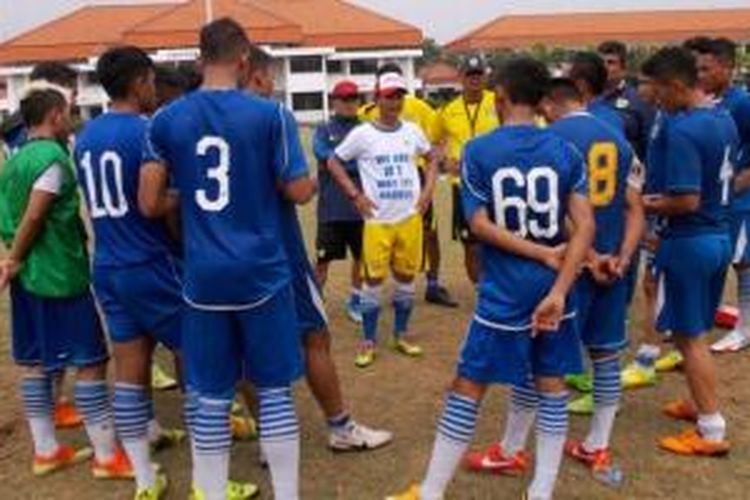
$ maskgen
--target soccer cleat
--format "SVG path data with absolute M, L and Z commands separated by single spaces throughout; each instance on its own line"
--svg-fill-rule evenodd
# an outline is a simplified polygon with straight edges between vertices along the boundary
M 59 401 L 55 404 L 54 413 L 54 421 L 55 427 L 59 429 L 70 428 L 74 428 L 82 425 L 83 421 L 82 417 L 73 404 L 66 401 Z
M 567 411 L 572 414 L 581 415 L 590 415 L 594 413 L 594 402 L 592 394 L 584 394 L 584 395 L 574 400 L 569 402 L 567 406 Z
M 676 350 L 672 350 L 655 361 L 655 370 L 658 372 L 666 372 L 673 371 L 681 367 L 684 360 L 683 356 Z
M 229 480 L 227 484 L 226 493 L 226 500 L 248 500 L 257 496 L 260 492 L 258 486 L 252 483 L 243 483 Z M 193 485 L 189 496 L 189 500 L 205 500 L 206 496 L 200 489 Z
M 670 418 L 694 423 L 698 421 L 698 412 L 695 406 L 690 401 L 683 399 L 673 401 L 665 405 L 662 410 L 663 414 Z
M 361 324 L 363 320 L 362 315 L 360 304 L 353 297 L 346 301 L 346 310 L 348 318 L 353 322 L 357 324 Z
M 373 450 L 389 444 L 392 440 L 393 436 L 391 432 L 371 429 L 355 422 L 352 420 L 345 430 L 331 432 L 329 438 L 329 447 L 334 451 L 360 451 Z
M 727 305 L 721 305 L 717 310 L 715 316 L 715 325 L 720 328 L 729 329 L 734 329 L 739 321 L 739 310 L 735 307 Z
M 565 445 L 565 454 L 576 460 L 589 468 L 594 472 L 606 470 L 612 467 L 612 457 L 609 449 L 603 449 L 592 451 L 586 450 L 582 442 L 575 440 L 568 440 Z
M 360 345 L 357 353 L 355 357 L 355 365 L 360 368 L 365 368 L 373 364 L 376 356 L 376 352 L 374 343 L 367 341 L 363 341 Z
M 120 480 L 129 480 L 134 478 L 134 472 L 130 461 L 122 448 L 118 448 L 115 452 L 114 456 L 107 462 L 101 462 L 95 458 L 92 463 L 92 473 L 95 479 Z
M 584 393 L 588 393 L 593 391 L 593 376 L 589 373 L 585 373 L 583 374 L 573 374 L 565 376 L 565 383 L 570 387 L 580 392 Z
M 414 484 L 405 491 L 404 492 L 386 497 L 386 500 L 421 500 L 421 489 L 420 485 Z
M 717 353 L 735 353 L 750 347 L 750 340 L 741 330 L 735 329 L 730 332 L 713 344 L 711 346 L 711 351 Z
M 170 376 L 155 362 L 152 363 L 151 378 L 152 378 L 151 385 L 154 390 L 163 391 L 175 389 L 179 386 L 177 380 Z
M 655 385 L 657 380 L 655 367 L 648 368 L 643 366 L 636 362 L 631 362 L 621 373 L 621 381 L 623 389 L 635 389 Z
M 258 435 L 258 431 L 256 422 L 251 416 L 237 415 L 230 415 L 230 425 L 233 439 L 239 441 L 243 441 L 257 439 Z
M 173 428 L 163 428 L 156 439 L 150 443 L 151 450 L 155 452 L 174 447 L 185 441 L 187 437 L 187 433 L 181 429 Z
M 397 352 L 409 357 L 418 357 L 423 355 L 423 349 L 417 345 L 400 338 L 401 339 L 394 339 L 391 343 L 391 348 Z
M 730 445 L 728 441 L 710 441 L 703 438 L 696 428 L 690 428 L 682 433 L 674 436 L 664 437 L 658 441 L 659 447 L 665 450 L 676 454 L 694 456 L 719 457 L 726 456 L 730 450 Z
M 160 500 L 165 496 L 168 485 L 168 481 L 166 475 L 162 472 L 158 472 L 156 476 L 155 484 L 151 487 L 138 490 L 135 495 L 134 500 Z
M 458 302 L 453 299 L 449 291 L 445 287 L 438 285 L 439 286 L 427 287 L 425 294 L 425 301 L 431 304 L 448 308 L 455 308 L 459 307 Z
M 44 476 L 73 465 L 80 463 L 89 459 L 93 456 L 93 450 L 89 447 L 85 447 L 80 449 L 76 449 L 70 446 L 61 445 L 52 454 L 44 456 L 35 455 L 32 467 L 33 474 L 36 476 Z
M 474 452 L 470 452 L 465 455 L 463 462 L 466 469 L 473 472 L 487 472 L 495 474 L 516 476 L 524 474 L 529 468 L 529 464 L 530 460 L 528 455 L 525 451 L 521 450 L 511 456 L 506 455 L 500 443 L 493 443 L 486 451 Z

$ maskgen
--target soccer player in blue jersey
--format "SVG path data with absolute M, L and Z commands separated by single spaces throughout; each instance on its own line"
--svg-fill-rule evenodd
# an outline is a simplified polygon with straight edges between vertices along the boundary
M 731 231 L 734 247 L 733 263 L 737 278 L 738 289 L 737 293 L 740 313 L 737 327 L 713 345 L 712 350 L 719 352 L 737 352 L 750 346 L 750 178 L 750 96 L 747 91 L 738 86 L 732 86 L 736 68 L 736 44 L 728 39 L 714 39 L 698 47 L 698 68 L 700 84 L 703 90 L 714 97 L 718 107 L 729 111 L 737 126 L 741 143 L 735 182 L 735 197 L 733 201 Z
M 249 95 L 238 87 L 245 77 L 250 44 L 242 27 L 231 18 L 221 18 L 204 26 L 200 34 L 200 49 L 204 78 L 202 88 L 179 99 L 155 115 L 147 135 L 148 162 L 142 167 L 138 205 L 147 216 L 158 217 L 178 205 L 182 219 L 184 247 L 183 297 L 187 303 L 183 333 L 183 352 L 187 383 L 198 393 L 193 470 L 196 497 L 211 500 L 225 498 L 231 439 L 229 415 L 237 380 L 244 374 L 258 389 L 261 445 L 269 462 L 275 498 L 293 499 L 299 498 L 299 431 L 290 384 L 302 374 L 302 359 L 289 262 L 282 241 L 281 198 L 279 188 L 290 202 L 301 203 L 311 200 L 315 188 L 304 164 L 292 163 L 290 124 L 277 104 Z M 168 190 L 170 178 L 179 194 L 178 198 Z
M 164 222 L 146 219 L 138 210 L 138 187 L 147 123 L 145 116 L 155 107 L 154 65 L 146 53 L 136 47 L 122 47 L 109 50 L 97 62 L 97 78 L 111 100 L 109 110 L 87 124 L 77 138 L 74 155 L 80 184 L 84 192 L 95 235 L 93 283 L 95 292 L 107 323 L 115 359 L 115 383 L 113 406 L 116 429 L 134 469 L 138 499 L 159 498 L 167 487 L 166 475 L 156 473 L 150 458 L 148 427 L 153 408 L 148 386 L 152 352 L 156 340 L 174 351 L 179 351 L 183 303 L 181 295 L 180 272 Z
M 731 203 L 733 174 L 739 142 L 736 126 L 728 112 L 705 106 L 702 93 L 697 91 L 698 75 L 695 58 L 685 48 L 666 48 L 659 51 L 643 64 L 642 72 L 653 81 L 660 109 L 673 115 L 665 132 L 661 163 L 649 166 L 662 171 L 664 183 L 662 194 L 645 196 L 645 207 L 648 212 L 663 216 L 666 220 L 656 258 L 660 287 L 664 292 L 664 302 L 658 313 L 657 328 L 661 331 L 671 331 L 676 345 L 684 357 L 685 372 L 692 399 L 697 409 L 697 428 L 659 440 L 660 447 L 677 454 L 700 456 L 715 456 L 728 454 L 730 445 L 726 438 L 726 423 L 720 411 L 716 390 L 716 375 L 709 348 L 704 337 L 712 328 L 715 312 L 722 294 L 726 272 L 732 257 L 728 231 L 729 208 Z
M 473 232 L 482 243 L 482 275 L 477 306 L 458 364 L 458 371 L 441 418 L 429 468 L 424 481 L 392 499 L 403 500 L 440 500 L 474 433 L 479 405 L 490 383 L 513 384 L 509 418 L 515 422 L 508 442 L 502 445 L 520 451 L 538 412 L 536 470 L 527 494 L 531 500 L 551 500 L 567 433 L 566 392 L 562 376 L 581 367 L 580 350 L 574 322 L 576 313 L 567 297 L 593 240 L 595 222 L 587 196 L 586 166 L 572 146 L 554 132 L 536 127 L 535 118 L 550 77 L 544 64 L 524 57 L 509 61 L 496 75 L 495 89 L 504 126 L 489 134 L 471 141 L 466 147 L 462 169 L 464 209 Z M 573 221 L 567 241 L 564 229 L 566 217 Z
M 572 143 L 587 161 L 589 199 L 594 209 L 597 230 L 593 247 L 589 253 L 584 272 L 578 282 L 578 316 L 581 338 L 591 357 L 594 370 L 593 399 L 594 413 L 589 434 L 584 441 L 571 440 L 566 446 L 566 453 L 598 472 L 611 471 L 612 461 L 609 443 L 621 395 L 620 372 L 620 354 L 627 344 L 625 324 L 627 308 L 627 287 L 626 276 L 633 257 L 639 246 L 644 227 L 644 213 L 641 195 L 644 174 L 642 166 L 624 135 L 585 110 L 581 95 L 573 81 L 566 79 L 558 79 L 553 82 L 544 106 L 546 116 L 552 123 L 550 128 Z

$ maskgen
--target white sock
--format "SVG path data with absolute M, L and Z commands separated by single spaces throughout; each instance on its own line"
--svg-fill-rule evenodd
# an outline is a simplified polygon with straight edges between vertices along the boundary
M 583 444 L 586 451 L 593 451 L 608 448 L 612 431 L 618 408 L 616 405 L 596 408 L 591 420 L 591 424 L 589 433 Z
M 554 394 L 540 393 L 539 416 L 537 423 L 536 465 L 533 480 L 528 491 L 530 499 L 542 499 L 547 500 L 551 499 L 562 459 L 567 430 L 567 393 Z
M 593 360 L 594 370 L 594 383 L 593 387 L 594 413 L 591 423 L 590 431 L 584 443 L 584 448 L 589 451 L 594 451 L 608 448 L 622 391 L 619 356 L 615 355 L 612 357 Z
M 299 496 L 299 465 L 300 447 L 299 428 L 290 387 L 264 388 L 258 391 L 259 405 L 260 443 L 269 465 L 275 498 L 281 500 L 297 500 Z
M 151 444 L 159 440 L 162 434 L 163 430 L 161 426 L 158 421 L 154 418 L 148 422 L 148 440 Z
M 205 495 L 205 500 L 225 500 L 230 457 L 229 453 L 206 454 L 202 453 L 197 453 L 194 457 L 194 471 L 200 471 L 199 476 L 194 479 Z
M 52 415 L 53 411 L 52 389 L 51 380 L 45 375 L 24 378 L 21 383 L 21 391 L 24 402 L 26 418 L 29 424 L 36 455 L 47 456 L 55 452 L 59 446 L 56 436 Z
M 194 482 L 203 492 L 206 496 L 206 500 L 225 500 L 226 490 L 229 473 L 229 462 L 231 443 L 231 435 L 229 417 L 232 399 L 216 399 L 199 397 L 193 432 L 194 444 L 193 464 Z
M 709 441 L 722 441 L 725 439 L 726 431 L 726 423 L 721 413 L 717 412 L 713 414 L 702 414 L 698 416 L 698 428 L 699 432 L 703 438 Z
M 531 428 L 534 422 L 536 415 L 536 408 L 538 404 L 538 396 L 535 389 L 528 384 L 527 386 L 513 386 L 510 396 L 510 404 L 506 422 L 505 430 L 501 445 L 504 453 L 509 456 L 514 455 L 525 448 Z
M 125 440 L 122 444 L 132 465 L 136 481 L 138 490 L 152 487 L 155 483 L 156 475 L 150 459 L 150 446 L 147 439 L 141 439 L 139 440 Z
M 299 483 L 299 451 L 300 447 L 299 438 L 291 440 L 281 440 L 277 441 L 261 440 L 261 445 L 267 461 L 269 468 L 272 472 L 272 481 L 274 493 L 274 498 L 289 500 L 297 500 L 299 497 L 298 487 Z
M 54 453 L 58 449 L 59 444 L 56 438 L 54 424 L 51 418 L 29 418 L 28 420 L 36 454 L 40 456 L 48 456 Z

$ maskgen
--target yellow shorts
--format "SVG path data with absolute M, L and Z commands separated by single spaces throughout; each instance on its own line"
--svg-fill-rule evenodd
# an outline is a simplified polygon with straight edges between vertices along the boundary
M 423 258 L 423 223 L 421 215 L 416 214 L 401 222 L 395 223 L 365 222 L 363 240 L 363 252 L 362 256 L 365 276 L 372 279 L 386 279 L 389 269 L 398 274 L 407 277 L 413 277 L 418 273 L 421 267 Z

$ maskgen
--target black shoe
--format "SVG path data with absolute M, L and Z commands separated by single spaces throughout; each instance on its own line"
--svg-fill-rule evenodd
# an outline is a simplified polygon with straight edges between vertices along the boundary
M 428 303 L 444 307 L 452 308 L 456 308 L 460 305 L 451 296 L 448 290 L 442 286 L 438 286 L 434 287 L 428 287 L 425 294 L 425 299 Z

